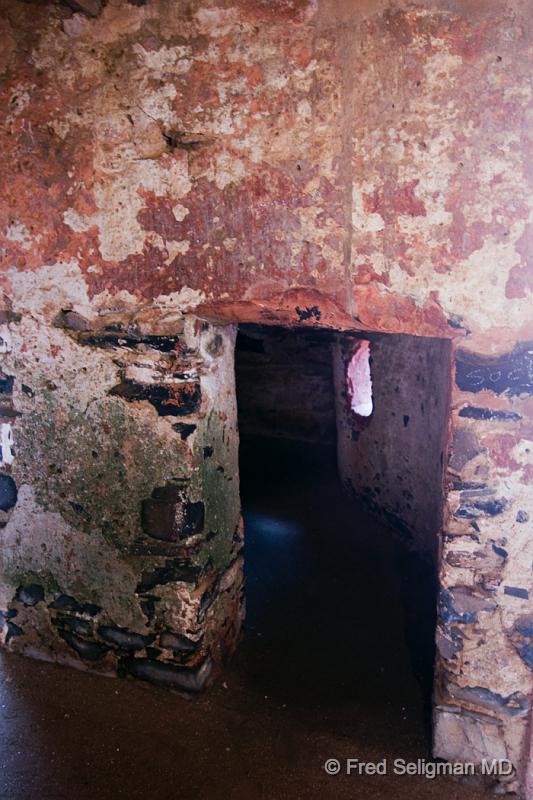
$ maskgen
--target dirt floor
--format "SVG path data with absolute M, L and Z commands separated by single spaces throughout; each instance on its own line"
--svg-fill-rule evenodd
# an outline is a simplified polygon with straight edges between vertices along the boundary
M 265 449 L 260 441 L 244 442 L 241 470 L 245 508 L 248 618 L 242 645 L 220 682 L 205 695 L 192 701 L 139 682 L 107 679 L 3 653 L 0 662 L 0 800 L 90 800 L 125 798 L 132 800 L 287 800 L 332 798 L 477 800 L 494 796 L 488 787 L 444 777 L 394 775 L 394 759 L 430 759 L 428 704 L 430 699 L 434 587 L 430 570 L 401 554 L 388 530 L 341 495 L 330 454 L 283 446 Z M 387 775 L 346 775 L 346 759 L 377 762 L 387 758 Z M 340 761 L 340 774 L 328 775 L 323 765 L 329 758 Z

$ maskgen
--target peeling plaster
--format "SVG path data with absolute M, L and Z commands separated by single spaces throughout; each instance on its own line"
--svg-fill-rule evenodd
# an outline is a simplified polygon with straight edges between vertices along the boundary
M 0 466 L 11 465 L 14 460 L 13 443 L 14 445 L 12 428 L 10 424 L 6 423 L 1 423 L 0 428 L 0 451 L 1 455 L 0 460 Z
M 77 479 L 79 469 L 98 478 L 89 440 L 126 442 L 104 452 L 119 452 L 131 497 L 102 496 L 114 514 L 127 499 L 129 529 L 138 531 L 133 509 L 155 488 L 131 482 L 140 462 L 164 451 L 173 473 L 190 477 L 195 500 L 217 498 L 208 524 L 220 523 L 224 535 L 211 546 L 219 568 L 225 569 L 238 515 L 230 330 L 222 333 L 221 353 L 210 320 L 300 323 L 295 309 L 317 308 L 326 327 L 461 338 L 464 350 L 475 354 L 505 352 L 532 337 L 530 231 L 533 221 L 530 160 L 531 45 L 526 6 L 511 0 L 482 9 L 480 4 L 400 4 L 391 16 L 384 3 L 261 2 L 254 0 L 222 6 L 194 2 L 191 15 L 162 0 L 139 6 L 109 0 L 98 19 L 76 14 L 60 19 L 54 6 L 32 6 L 12 0 L 20 19 L 16 29 L 4 22 L 4 109 L 10 125 L 0 153 L 6 178 L 0 198 L 2 275 L 7 304 L 0 333 L 3 367 L 16 378 L 10 407 L 17 446 L 15 462 L 6 466 L 19 483 L 19 500 L 8 522 L 4 567 L 31 563 L 39 571 L 44 559 L 26 540 L 29 528 L 60 562 L 61 580 L 83 592 L 94 577 L 80 569 L 88 557 L 97 574 L 116 574 L 113 584 L 99 589 L 118 620 L 145 624 L 136 602 L 129 608 L 118 598 L 133 597 L 138 576 L 110 541 L 120 527 L 108 509 L 109 540 L 87 531 L 88 521 L 43 485 L 43 475 L 31 472 L 28 447 L 48 440 L 43 421 L 54 418 L 53 448 L 78 454 L 62 464 L 68 479 Z M 476 418 L 454 416 L 449 485 L 484 485 L 493 498 L 507 500 L 496 514 L 460 515 L 462 488 L 449 491 L 440 584 L 451 591 L 457 586 L 493 600 L 496 609 L 478 614 L 479 634 L 461 622 L 462 656 L 438 661 L 444 696 L 437 714 L 437 755 L 503 753 L 517 761 L 526 748 L 524 720 L 479 714 L 444 692 L 448 679 L 460 687 L 481 686 L 504 696 L 531 690 L 532 677 L 508 636 L 533 595 L 530 527 L 519 520 L 532 519 L 529 398 L 484 390 L 476 394 L 453 388 L 452 405 L 488 408 Z M 108 314 L 125 313 L 128 326 L 169 313 L 168 327 L 181 330 L 181 314 L 196 311 L 202 319 L 187 318 L 181 348 L 192 358 L 180 368 L 198 377 L 203 401 L 186 442 L 148 401 L 129 402 L 106 394 L 125 374 L 154 383 L 163 362 L 142 352 L 90 347 L 51 323 L 62 310 L 78 312 L 89 325 L 101 325 Z M 199 599 L 182 583 L 162 590 L 165 617 L 171 624 L 194 624 Z M 216 468 L 197 456 L 204 442 L 216 442 L 217 458 L 235 479 L 232 493 Z M 219 614 L 238 623 L 241 612 L 236 594 Z M 490 409 L 506 410 L 512 417 L 493 419 Z M 214 643 L 217 615 L 205 629 Z M 64 542 L 74 539 L 72 564 Z M 12 599 L 0 583 L 4 608 Z M 51 470 L 50 487 L 64 480 Z
M 4 354 L 10 352 L 12 348 L 11 334 L 7 325 L 0 325 L 0 354 Z
M 188 174 L 186 157 L 161 157 L 159 161 L 149 160 L 140 161 L 133 159 L 130 154 L 122 165 L 117 164 L 116 170 L 111 167 L 108 171 L 109 182 L 95 188 L 95 198 L 99 211 L 94 215 L 83 217 L 70 209 L 65 220 L 77 232 L 96 226 L 99 232 L 99 252 L 104 260 L 125 259 L 132 254 L 141 254 L 144 248 L 146 234 L 137 220 L 137 215 L 145 205 L 142 192 L 151 192 L 157 197 L 168 197 L 173 204 L 187 195 L 191 187 L 191 183 Z
M 79 266 L 74 260 L 68 263 L 58 263 L 41 267 L 37 272 L 12 272 L 9 277 L 14 310 L 29 313 L 36 317 L 48 317 L 62 307 L 75 307 L 89 314 L 95 314 L 90 309 L 90 303 L 87 286 L 82 272 Z

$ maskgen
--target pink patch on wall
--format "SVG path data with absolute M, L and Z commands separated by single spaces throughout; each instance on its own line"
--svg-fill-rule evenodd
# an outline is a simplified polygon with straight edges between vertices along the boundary
M 348 364 L 346 376 L 346 386 L 351 410 L 359 416 L 368 417 L 372 414 L 373 409 L 372 390 L 372 384 L 370 368 L 370 342 L 367 340 L 361 340 L 357 344 L 353 354 Z

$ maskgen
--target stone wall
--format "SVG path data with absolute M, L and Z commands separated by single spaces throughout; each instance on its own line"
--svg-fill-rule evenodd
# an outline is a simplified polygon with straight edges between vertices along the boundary
M 110 313 L 89 317 L 65 308 L 49 318 L 46 293 L 33 293 L 31 312 L 17 304 L 3 315 L 3 424 L 12 427 L 15 444 L 10 456 L 3 448 L 0 590 L 3 639 L 12 650 L 102 672 L 128 674 L 188 692 L 198 691 L 210 682 L 234 646 L 239 633 L 242 596 L 242 531 L 240 525 L 233 356 L 235 332 L 173 312 Z
M 435 753 L 467 759 L 507 753 L 516 766 L 519 790 L 524 791 L 532 678 L 530 628 L 533 553 L 531 480 L 532 376 L 532 18 L 530 0 L 363 0 L 213 0 L 79 3 L 77 14 L 66 3 L 1 0 L 0 57 L 2 117 L 0 218 L 3 310 L 2 421 L 2 607 L 7 646 L 63 651 L 77 659 L 72 642 L 86 641 L 106 650 L 101 666 L 129 649 L 109 641 L 109 630 L 122 628 L 147 638 L 155 631 L 136 591 L 144 573 L 169 569 L 155 613 L 162 632 L 182 634 L 179 607 L 196 632 L 223 642 L 226 623 L 238 627 L 237 601 L 227 585 L 238 516 L 236 478 L 219 493 L 224 474 L 229 478 L 234 418 L 228 410 L 229 334 L 220 329 L 225 355 L 211 358 L 202 343 L 217 330 L 196 331 L 195 316 L 213 325 L 246 321 L 450 338 L 457 358 L 452 400 L 450 464 L 442 551 Z M 139 337 L 160 336 L 157 320 L 169 313 L 185 319 L 183 333 L 164 331 L 187 349 L 200 378 L 188 377 L 191 364 L 172 370 L 173 355 L 148 341 L 102 344 L 101 323 L 112 313 L 139 318 Z M 161 505 L 189 531 L 200 519 L 198 502 L 204 504 L 204 529 L 186 538 L 185 564 L 202 572 L 177 572 L 181 557 L 144 531 Z M 138 664 L 173 654 L 156 638 L 136 651 Z M 57 326 L 58 314 L 72 311 L 89 321 L 89 328 L 79 330 Z M 190 609 L 216 595 L 202 622 L 191 622 Z M 231 500 L 211 519 L 208 501 L 212 496 Z M 137 537 L 165 550 L 131 552 Z M 173 425 L 169 408 L 181 404 L 188 412 Z M 101 620 L 88 613 L 101 606 Z
M 293 439 L 321 444 L 336 445 L 336 423 L 333 372 L 332 337 L 327 332 L 254 326 L 241 326 L 237 339 L 236 356 L 236 370 L 239 429 L 241 435 L 255 435 Z
M 435 753 L 445 758 L 463 757 L 466 752 L 477 760 L 488 752 L 493 757 L 509 758 L 523 776 L 528 756 L 528 736 L 531 690 L 533 631 L 531 627 L 533 498 L 531 490 L 531 398 L 528 384 L 531 379 L 531 352 L 520 346 L 504 356 L 473 356 L 463 348 L 457 350 L 455 386 L 452 397 L 453 438 L 448 470 L 449 482 L 447 513 L 440 569 L 441 592 L 437 633 L 438 660 L 435 693 Z
M 450 344 L 448 340 L 416 337 L 369 334 L 373 411 L 369 417 L 359 416 L 352 411 L 346 389 L 347 366 L 358 340 L 346 336 L 340 339 L 335 357 L 339 469 L 342 480 L 372 508 L 384 514 L 398 531 L 404 543 L 424 558 L 436 563 L 442 522 L 444 483 L 444 466 L 447 446 L 451 373 Z

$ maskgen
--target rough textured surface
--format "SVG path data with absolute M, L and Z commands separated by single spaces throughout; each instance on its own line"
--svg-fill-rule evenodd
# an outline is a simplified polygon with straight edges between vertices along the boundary
M 365 498 L 369 506 L 385 514 L 396 525 L 404 543 L 435 565 L 439 548 L 439 533 L 442 527 L 443 488 L 443 466 L 446 455 L 451 374 L 450 343 L 445 340 L 409 336 L 371 335 L 369 339 L 373 411 L 368 418 L 352 412 L 346 386 L 347 365 L 360 340 L 349 337 L 340 337 L 334 357 L 336 391 L 339 469 L 343 480 L 356 494 Z
M 25 279 L 44 264 L 77 263 L 91 295 L 100 302 L 118 289 L 141 301 L 177 293 L 215 305 L 255 307 L 260 317 L 262 300 L 283 307 L 282 291 L 303 290 L 291 309 L 319 309 L 322 293 L 333 315 L 335 302 L 348 317 L 358 314 L 364 327 L 427 333 L 505 329 L 512 314 L 515 333 L 500 336 L 512 341 L 527 330 L 531 271 L 529 256 L 529 5 L 518 0 L 496 7 L 476 2 L 403 3 L 393 9 L 378 0 L 362 6 L 303 0 L 274 4 L 246 0 L 233 5 L 194 1 L 180 8 L 165 0 L 152 0 L 141 7 L 112 0 L 95 20 L 52 5 L 38 6 L 4 0 L 4 99 L 8 124 L 1 157 L 5 160 L 5 255 Z
M 437 731 L 451 718 L 463 733 L 462 758 L 471 756 L 471 717 L 495 720 L 483 745 L 513 759 L 522 791 L 529 745 L 526 721 L 533 682 L 528 646 L 515 623 L 531 610 L 533 548 L 531 350 L 532 239 L 531 10 L 529 0 L 402 0 L 393 6 L 384 0 L 285 0 L 269 4 L 260 0 L 123 3 L 78 3 L 81 13 L 59 4 L 2 0 L 1 43 L 2 103 L 0 223 L 4 305 L 1 318 L 0 437 L 2 471 L 16 482 L 18 501 L 5 481 L 2 490 L 2 608 L 9 647 L 36 652 L 42 637 L 65 658 L 110 667 L 118 650 L 56 619 L 49 606 L 65 594 L 80 606 L 100 605 L 101 623 L 146 636 L 156 623 L 180 636 L 186 628 L 231 643 L 225 624 L 237 628 L 238 589 L 217 612 L 222 585 L 238 585 L 232 540 L 238 516 L 233 399 L 229 398 L 231 333 L 211 328 L 202 333 L 192 314 L 215 322 L 273 322 L 453 338 L 457 348 L 457 383 L 453 388 L 447 514 L 439 574 L 443 591 L 438 634 Z M 204 532 L 172 546 L 142 533 L 140 506 L 159 487 L 185 484 L 189 503 L 205 502 Z M 18 589 L 40 585 L 46 599 L 31 606 L 17 599 Z M 452 757 L 446 739 L 437 735 L 436 754 Z M 104 331 L 106 318 L 125 327 Z M 157 327 L 168 312 L 174 325 Z M 203 459 L 204 446 L 217 455 Z M 161 350 L 156 337 L 169 337 Z
M 43 308 L 34 305 L 34 312 L 14 327 L 10 351 L 4 355 L 6 369 L 19 375 L 12 401 L 25 421 L 17 427 L 16 456 L 11 466 L 11 480 L 18 488 L 17 503 L 3 523 L 0 563 L 4 636 L 11 649 L 80 666 L 89 662 L 102 672 L 117 671 L 194 692 L 211 680 L 238 637 L 242 588 L 235 397 L 233 373 L 234 330 L 181 319 L 180 315 L 104 315 L 93 322 L 70 312 L 45 321 Z M 195 431 L 184 441 L 173 420 L 185 416 Z M 116 387 L 126 383 L 140 389 L 125 398 L 116 392 Z M 190 647 L 175 648 L 168 642 L 190 640 Z M 16 363 L 17 353 L 24 353 L 24 360 Z M 204 458 L 208 441 L 211 457 Z

